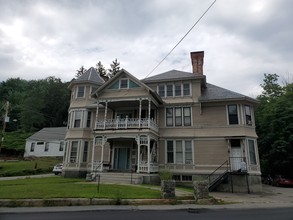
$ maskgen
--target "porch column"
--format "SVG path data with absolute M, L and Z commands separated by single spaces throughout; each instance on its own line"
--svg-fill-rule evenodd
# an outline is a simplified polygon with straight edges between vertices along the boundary
M 137 162 L 137 173 L 139 173 L 140 167 L 140 137 L 138 134 L 138 137 L 136 139 L 138 147 L 138 156 L 137 159 L 138 157 Z
M 95 148 L 96 142 L 95 141 L 96 137 L 94 137 L 93 140 L 92 157 L 91 167 L 92 173 L 94 170 L 94 160 Z
M 101 155 L 100 166 L 100 170 L 102 173 L 103 169 L 103 162 L 104 158 L 103 160 L 104 156 L 104 152 L 105 138 L 106 137 L 102 136 L 101 151 Z
M 147 149 L 147 161 L 148 169 L 148 173 L 150 173 L 150 137 L 148 134 L 148 138 L 147 136 L 148 140 Z
M 141 115 L 142 105 L 142 101 L 140 98 L 139 103 L 139 128 L 141 128 Z M 138 144 L 139 146 L 139 143 Z
M 148 111 L 148 128 L 150 128 L 150 122 L 151 108 L 151 101 L 149 98 Z
M 104 130 L 106 127 L 106 122 L 107 114 L 108 106 L 108 102 L 107 100 L 105 104 L 105 108 L 104 121 Z
M 98 118 L 99 110 L 99 100 L 97 103 L 96 114 L 95 127 L 94 127 L 96 131 L 97 127 Z

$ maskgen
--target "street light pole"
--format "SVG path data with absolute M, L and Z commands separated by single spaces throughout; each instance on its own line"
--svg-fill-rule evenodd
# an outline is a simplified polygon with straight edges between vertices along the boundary
M 1 154 L 2 145 L 4 141 L 4 135 L 6 127 L 6 123 L 9 122 L 8 113 L 9 105 L 9 101 L 6 101 L 5 106 L 4 104 L 5 113 L 3 119 L 3 124 L 1 136 L 0 145 L 0 152 Z

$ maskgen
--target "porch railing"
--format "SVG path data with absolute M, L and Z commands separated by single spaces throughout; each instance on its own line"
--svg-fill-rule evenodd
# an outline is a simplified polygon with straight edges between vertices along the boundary
M 150 166 L 150 173 L 157 173 L 159 171 L 159 167 L 157 163 L 152 163 L 151 161 Z M 148 166 L 147 162 L 143 163 L 145 162 L 142 162 L 139 167 L 139 172 L 146 173 L 148 172 Z
M 158 126 L 154 120 L 152 119 L 140 119 L 139 121 L 139 118 L 126 118 L 124 119 L 114 119 L 98 120 L 97 123 L 96 129 L 101 130 L 105 130 L 109 129 L 113 130 L 126 129 L 132 129 L 147 128 L 152 129 L 156 131 L 158 131 Z

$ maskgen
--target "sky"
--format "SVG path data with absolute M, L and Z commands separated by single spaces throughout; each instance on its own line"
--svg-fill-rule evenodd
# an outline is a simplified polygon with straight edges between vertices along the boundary
M 158 74 L 174 69 L 182 71 L 193 72 L 189 52 L 200 51 L 205 51 L 204 66 L 204 73 L 209 83 L 246 95 L 254 97 L 261 93 L 261 86 L 265 73 L 277 73 L 280 77 L 280 81 L 286 81 L 293 76 L 293 12 L 293 0 L 218 0 L 186 37 L 153 73 L 149 74 L 154 68 L 170 51 L 204 13 L 214 0 L 42 0 L 0 0 L 0 82 L 5 81 L 10 78 L 19 78 L 28 80 L 43 79 L 50 76 L 54 76 L 66 82 L 75 77 L 75 73 L 82 65 L 87 69 L 95 65 L 99 60 L 108 69 L 113 60 L 117 59 L 121 67 L 139 79 Z

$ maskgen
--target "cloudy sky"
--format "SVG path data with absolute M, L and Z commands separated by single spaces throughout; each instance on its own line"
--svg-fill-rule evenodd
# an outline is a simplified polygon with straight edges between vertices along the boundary
M 145 78 L 151 71 L 185 34 L 210 5 L 215 0 L 40 0 L 0 0 L 0 82 L 12 78 L 19 77 L 23 79 L 40 79 L 50 76 L 54 76 L 68 82 L 74 77 L 77 69 L 82 65 L 88 68 L 101 61 L 105 67 L 109 68 L 112 61 L 117 58 L 121 66 L 139 79 Z M 293 9 L 293 0 L 218 0 L 198 24 L 168 57 L 150 76 L 174 69 L 191 72 L 190 51 L 205 51 L 204 73 L 207 77 L 207 82 L 247 95 L 254 96 L 262 92 L 259 86 L 262 82 L 264 73 L 277 73 L 281 80 L 288 78 L 293 72 Z

